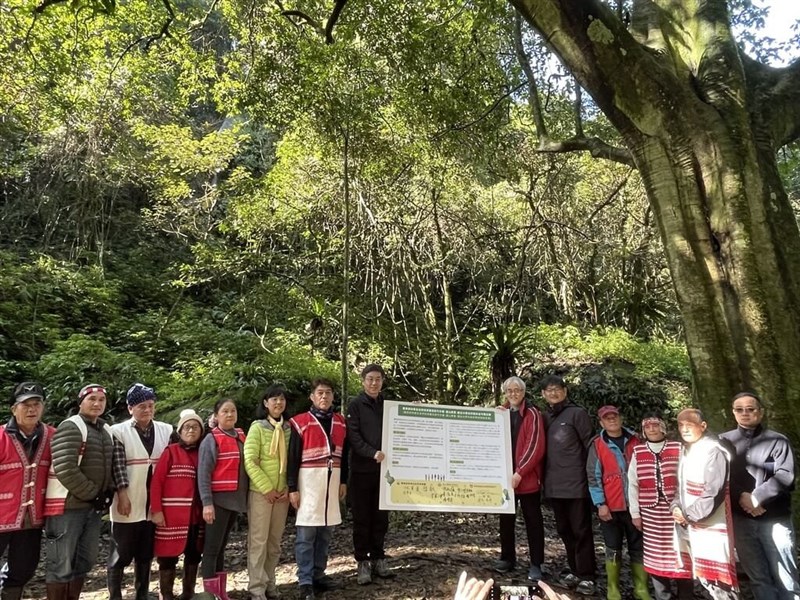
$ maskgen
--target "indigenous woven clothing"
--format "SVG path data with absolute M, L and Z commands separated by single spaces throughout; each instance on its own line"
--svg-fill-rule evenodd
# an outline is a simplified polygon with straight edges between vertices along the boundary
M 118 495 L 114 496 L 110 511 L 111 521 L 117 523 L 136 523 L 148 520 L 148 480 L 151 475 L 152 468 L 156 465 L 162 453 L 169 443 L 173 430 L 171 425 L 153 420 L 150 425 L 153 429 L 153 446 L 151 452 L 146 448 L 136 427 L 136 422 L 133 418 L 111 426 L 111 431 L 116 440 L 121 443 L 125 458 L 125 466 L 128 483 L 127 492 L 130 503 L 130 514 L 122 515 L 118 509 Z
M 229 492 L 236 491 L 239 486 L 241 453 L 239 443 L 244 444 L 246 440 L 245 432 L 239 428 L 234 429 L 238 437 L 235 438 L 227 434 L 219 427 L 215 427 L 211 432 L 218 448 L 217 459 L 211 479 L 211 492 Z
M 733 545 L 733 530 L 728 485 L 729 470 L 728 455 L 715 437 L 707 435 L 684 448 L 679 465 L 679 491 L 673 505 L 681 508 L 688 522 L 687 528 L 675 526 L 674 542 L 680 558 L 690 553 L 694 577 L 703 581 L 737 590 L 738 586 Z
M 346 435 L 346 421 L 340 413 L 331 413 L 330 433 L 310 411 L 296 416 L 290 420 L 295 436 L 301 440 L 301 452 L 298 476 L 297 488 L 301 495 L 300 507 L 296 517 L 296 526 L 329 526 L 341 524 L 341 517 L 338 494 L 342 476 L 342 460 Z
M 151 484 L 151 513 L 162 512 L 164 516 L 164 525 L 156 525 L 155 536 L 154 555 L 158 557 L 179 556 L 185 550 L 190 525 L 203 524 L 202 508 L 196 483 L 198 458 L 198 447 L 187 448 L 178 442 L 169 445 L 162 454 L 154 471 Z M 198 538 L 198 549 L 202 548 L 202 526 Z
M 644 545 L 644 566 L 646 571 L 652 575 L 670 579 L 692 579 L 691 556 L 687 553 L 680 558 L 674 547 L 675 523 L 671 513 L 670 506 L 678 487 L 678 468 L 682 447 L 678 441 L 665 441 L 659 442 L 647 442 L 634 448 L 628 472 L 630 513 L 633 518 L 642 518 Z
M 6 426 L 0 427 L 0 532 L 15 531 L 30 528 L 41 528 L 44 523 L 44 510 L 45 496 L 51 459 L 51 440 L 55 432 L 55 428 L 39 423 L 31 437 L 38 436 L 37 445 L 32 457 L 15 434 L 16 424 L 12 416 L 10 431 Z

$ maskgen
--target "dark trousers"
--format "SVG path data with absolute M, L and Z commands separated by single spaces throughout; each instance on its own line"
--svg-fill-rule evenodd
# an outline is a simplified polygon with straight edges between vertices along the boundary
M 238 512 L 228 510 L 216 504 L 214 505 L 215 517 L 214 523 L 206 524 L 201 572 L 203 579 L 209 579 L 224 571 L 224 551 L 227 544 L 230 532 L 235 524 Z
M 544 534 L 543 519 L 541 509 L 541 496 L 539 492 L 516 495 L 516 502 L 520 507 L 525 524 L 529 548 L 530 564 L 540 566 L 544 561 Z M 516 551 L 515 532 L 516 512 L 512 514 L 499 514 L 500 527 L 501 559 L 516 563 Z
M 570 570 L 578 577 L 583 580 L 594 580 L 596 572 L 596 561 L 594 547 L 591 516 L 592 512 L 591 505 L 588 498 L 565 499 L 558 498 L 549 500 L 554 513 L 557 531 L 564 544 Z
M 6 578 L 1 586 L 7 588 L 22 588 L 32 578 L 39 563 L 40 555 L 42 528 L 33 528 L 0 533 L 0 557 L 8 549 L 7 562 L 3 569 L 7 569 Z
M 183 552 L 185 559 L 184 561 L 185 565 L 198 565 L 202 557 L 201 551 L 198 545 L 198 540 L 202 526 L 201 524 L 190 525 L 187 537 L 186 545 Z M 160 569 L 165 570 L 176 568 L 180 556 L 169 557 L 163 556 L 158 556 L 157 561 Z
M 348 488 L 348 495 L 350 499 L 353 523 L 353 534 L 354 556 L 357 561 L 381 559 L 385 557 L 384 543 L 389 523 L 389 512 L 379 510 L 380 472 L 372 473 L 352 472 Z
M 150 521 L 141 521 L 133 523 L 111 523 L 111 530 L 109 555 L 107 564 L 108 568 L 126 568 L 133 560 L 139 565 L 148 565 L 148 570 L 153 558 L 155 524 Z
M 613 511 L 611 521 L 600 520 L 600 526 L 605 545 L 605 557 L 607 561 L 619 562 L 622 556 L 623 539 L 627 542 L 630 559 L 631 563 L 643 563 L 643 537 L 641 531 L 634 526 L 629 511 Z

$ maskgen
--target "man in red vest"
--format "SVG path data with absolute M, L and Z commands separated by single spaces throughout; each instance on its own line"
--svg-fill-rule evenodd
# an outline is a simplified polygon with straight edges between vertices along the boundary
M 607 600 L 621 600 L 619 582 L 622 559 L 623 538 L 627 541 L 634 587 L 634 596 L 640 600 L 650 600 L 647 577 L 643 564 L 643 543 L 641 531 L 633 524 L 629 511 L 627 471 L 634 447 L 641 443 L 636 433 L 623 426 L 623 421 L 616 406 L 606 405 L 597 410 L 602 429 L 590 444 L 586 467 L 589 489 L 592 501 L 597 510 L 605 545 L 605 564 L 607 576 Z
M 43 512 L 50 458 L 50 441 L 56 429 L 41 422 L 45 396 L 42 386 L 34 381 L 18 384 L 11 397 L 11 417 L 7 424 L 0 428 L 0 496 L 3 500 L 0 504 L 0 556 L 9 548 L 7 562 L 0 574 L 0 599 L 5 600 L 19 600 L 22 596 L 23 587 L 33 576 L 40 558 L 41 536 L 44 521 Z

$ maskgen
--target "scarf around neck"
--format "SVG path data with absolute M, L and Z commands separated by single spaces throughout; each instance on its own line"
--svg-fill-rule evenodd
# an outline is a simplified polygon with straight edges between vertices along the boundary
M 287 458 L 286 448 L 283 428 L 284 420 L 282 416 L 277 420 L 273 419 L 268 413 L 267 419 L 274 429 L 269 452 L 270 456 L 278 458 L 279 464 L 279 473 L 282 474 L 286 472 Z

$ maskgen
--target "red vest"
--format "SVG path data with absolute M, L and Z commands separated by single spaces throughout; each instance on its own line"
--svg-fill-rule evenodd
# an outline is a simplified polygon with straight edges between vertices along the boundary
M 327 466 L 330 459 L 332 467 L 340 467 L 343 450 L 343 446 L 346 435 L 346 422 L 340 413 L 333 413 L 330 438 L 334 448 L 331 452 L 328 437 L 325 431 L 318 421 L 309 411 L 296 416 L 290 421 L 295 430 L 301 437 L 303 441 L 303 449 L 301 459 L 301 468 Z
M 40 528 L 43 524 L 43 513 L 48 476 L 51 459 L 51 440 L 56 429 L 45 424 L 42 429 L 42 437 L 32 462 L 29 461 L 26 453 L 16 436 L 7 433 L 4 426 L 0 428 L 0 532 L 14 531 L 24 529 L 26 515 L 30 514 L 30 526 Z
M 611 511 L 626 511 L 628 507 L 626 492 L 627 467 L 636 445 L 641 444 L 639 439 L 635 434 L 626 442 L 624 453 L 625 465 L 620 465 L 617 455 L 603 439 L 601 434 L 594 439 L 595 448 L 602 470 L 602 483 L 606 504 Z
M 639 503 L 641 507 L 652 508 L 658 504 L 660 487 L 667 503 L 672 502 L 678 487 L 678 468 L 682 447 L 680 443 L 675 441 L 667 441 L 660 453 L 656 455 L 644 444 L 637 446 L 634 450 L 637 468 L 637 476 L 639 484 Z M 657 457 L 659 461 L 660 479 L 656 480 L 656 463 Z
M 162 512 L 166 523 L 162 526 L 156 526 L 154 549 L 155 556 L 162 557 L 180 556 L 184 550 L 190 525 L 202 523 L 202 509 L 196 485 L 198 449 L 188 450 L 176 443 L 168 446 L 162 454 L 154 471 L 151 484 L 151 512 Z
M 241 458 L 241 450 L 238 442 L 244 443 L 246 436 L 242 429 L 236 428 L 237 438 L 232 438 L 216 426 L 212 431 L 218 449 L 217 460 L 211 479 L 211 488 L 213 492 L 224 492 L 237 491 L 239 484 L 239 470 Z

